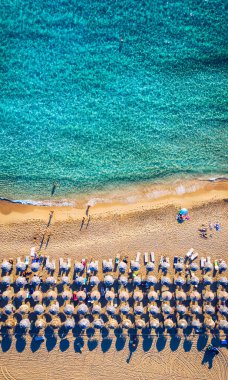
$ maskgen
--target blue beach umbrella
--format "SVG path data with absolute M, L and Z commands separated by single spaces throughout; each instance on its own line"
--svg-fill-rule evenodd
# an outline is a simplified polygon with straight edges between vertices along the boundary
M 186 208 L 182 208 L 179 212 L 180 215 L 187 215 L 188 214 L 188 210 Z

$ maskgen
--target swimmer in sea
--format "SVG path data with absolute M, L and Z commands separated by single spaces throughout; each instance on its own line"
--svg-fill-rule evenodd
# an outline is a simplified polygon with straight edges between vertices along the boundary
M 58 184 L 57 182 L 54 182 L 52 187 L 51 196 L 53 196 L 55 192 L 56 188 Z

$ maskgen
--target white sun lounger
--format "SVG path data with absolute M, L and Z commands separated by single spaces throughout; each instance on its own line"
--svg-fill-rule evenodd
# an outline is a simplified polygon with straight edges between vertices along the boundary
M 203 269 L 205 265 L 206 259 L 203 257 L 201 257 L 200 262 L 201 269 Z
M 194 251 L 194 250 L 192 247 L 186 254 L 185 256 L 186 258 L 190 258 Z
M 68 258 L 67 261 L 67 265 L 69 270 L 71 267 L 71 258 Z
M 211 257 L 209 256 L 208 255 L 206 259 L 207 263 L 211 263 Z
M 164 259 L 163 255 L 162 257 L 161 255 L 160 261 L 160 265 L 163 263 Z
M 60 269 L 61 269 L 63 262 L 63 260 L 60 256 L 59 261 L 59 265 Z M 46 260 L 49 262 L 51 261 Z M 49 260 L 49 257 L 48 258 Z
M 145 264 L 147 264 L 149 260 L 148 257 L 148 252 L 145 252 L 144 255 L 144 260 Z
M 96 267 L 97 272 L 98 271 L 98 267 L 99 263 L 98 265 L 98 260 L 95 261 Z
M 154 263 L 155 261 L 155 256 L 154 252 L 151 252 L 150 257 L 151 255 L 151 262 Z
M 193 255 L 192 253 L 190 260 L 191 258 L 191 261 L 193 261 L 198 257 L 198 253 L 196 251 Z
M 141 254 L 140 252 L 137 252 L 135 261 L 138 262 L 139 262 Z
M 21 263 L 21 258 L 19 256 L 17 259 L 17 263 Z
M 35 251 L 35 247 L 32 247 L 30 251 L 30 256 L 33 257 L 34 257 L 36 252 Z

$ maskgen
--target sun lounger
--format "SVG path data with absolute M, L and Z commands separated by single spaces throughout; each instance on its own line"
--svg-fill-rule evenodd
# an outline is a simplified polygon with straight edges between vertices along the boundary
M 154 252 L 151 252 L 150 256 L 151 254 L 151 262 L 154 263 L 155 261 L 155 256 Z
M 148 252 L 145 252 L 144 255 L 144 260 L 145 264 L 147 264 L 149 260 L 148 257 Z
M 28 267 L 29 263 L 29 257 L 27 255 L 25 258 L 25 263 Z
M 32 247 L 30 251 L 30 256 L 33 257 L 35 256 L 35 247 Z
M 208 255 L 206 259 L 207 263 L 211 263 L 211 257 L 209 256 Z
M 98 264 L 99 266 L 98 260 L 95 261 L 96 269 L 98 272 Z
M 214 263 L 214 267 L 216 271 L 219 270 L 219 264 L 218 260 L 215 260 Z
M 135 261 L 138 262 L 139 262 L 141 254 L 140 252 L 137 252 Z
M 21 258 L 19 256 L 17 259 L 17 263 L 21 263 Z
M 179 260 L 180 263 L 184 263 L 184 258 L 182 257 L 180 257 Z
M 193 255 L 192 253 L 190 260 L 191 258 L 191 261 L 193 261 L 198 257 L 198 253 L 196 251 Z
M 63 259 L 61 258 L 59 258 L 59 264 L 60 270 L 63 264 Z M 49 262 L 50 262 L 50 261 L 49 260 Z
M 194 250 L 192 247 L 186 254 L 185 256 L 186 258 L 190 258 L 194 251 Z
M 163 255 L 162 257 L 161 255 L 160 261 L 160 265 L 163 263 L 164 259 Z
M 120 254 L 117 254 L 115 258 L 115 264 L 118 265 L 120 258 Z
M 71 267 L 71 258 L 68 258 L 67 261 L 67 265 L 69 270 Z
M 203 269 L 205 265 L 206 260 L 203 256 L 200 260 L 200 265 L 201 269 Z
M 57 269 L 56 268 L 55 259 L 52 260 L 53 270 Z

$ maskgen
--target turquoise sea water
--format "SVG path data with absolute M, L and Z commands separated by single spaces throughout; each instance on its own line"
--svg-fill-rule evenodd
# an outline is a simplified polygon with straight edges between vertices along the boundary
M 1 114 L 0 137 L 0 195 L 18 199 L 24 198 L 35 199 L 48 197 L 53 180 L 59 183 L 58 196 L 68 197 L 73 194 L 97 191 L 133 183 L 160 181 L 169 178 L 227 175 L 227 153 L 228 134 L 227 115 L 227 7 L 225 1 L 209 0 L 162 1 L 110 0 L 99 1 L 73 0 L 40 1 L 28 0 L 11 0 L 1 3 L 1 24 L 0 71 L 1 87 L 0 108 Z

